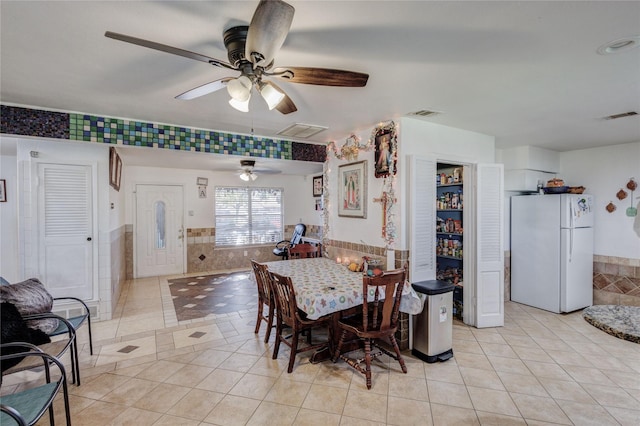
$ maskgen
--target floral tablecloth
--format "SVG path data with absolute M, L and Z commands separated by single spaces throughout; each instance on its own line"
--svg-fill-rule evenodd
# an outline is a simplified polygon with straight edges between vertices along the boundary
M 306 313 L 309 319 L 317 319 L 325 315 L 363 304 L 362 291 L 362 273 L 349 271 L 347 267 L 327 258 L 311 258 L 277 261 L 266 263 L 270 271 L 290 277 L 294 285 L 298 307 Z M 415 313 L 422 311 L 423 302 L 412 289 L 410 284 L 406 282 L 400 309 L 404 312 Z

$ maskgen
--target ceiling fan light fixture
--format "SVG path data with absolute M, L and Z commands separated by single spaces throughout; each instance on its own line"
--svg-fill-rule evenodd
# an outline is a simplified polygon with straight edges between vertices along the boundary
M 245 101 L 239 101 L 233 98 L 229 100 L 229 103 L 232 107 L 241 112 L 249 112 L 249 102 L 250 98 Z
M 247 76 L 243 75 L 235 79 L 230 80 L 227 84 L 227 90 L 230 96 L 235 100 L 240 102 L 244 102 L 249 100 L 251 92 L 252 84 L 251 80 Z
M 270 111 L 273 109 L 285 98 L 285 94 L 281 92 L 270 84 L 260 83 L 259 90 L 261 95 L 266 102 Z
M 254 181 L 257 179 L 257 175 L 254 173 L 250 171 L 246 171 L 245 169 L 240 175 L 241 180 L 245 181 L 246 182 L 251 181 L 249 180 Z

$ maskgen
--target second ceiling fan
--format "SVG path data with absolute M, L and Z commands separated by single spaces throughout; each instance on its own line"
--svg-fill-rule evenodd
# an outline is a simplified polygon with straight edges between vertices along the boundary
M 356 87 L 364 87 L 368 79 L 368 74 L 350 71 L 324 68 L 304 67 L 281 67 L 273 68 L 275 55 L 281 47 L 289 31 L 294 16 L 294 8 L 282 0 L 260 0 L 249 26 L 238 26 L 230 28 L 224 32 L 224 42 L 227 52 L 229 63 L 201 54 L 159 43 L 109 31 L 105 32 L 106 37 L 204 62 L 214 66 L 241 72 L 239 77 L 225 77 L 194 88 L 175 97 L 179 99 L 190 100 L 211 93 L 226 87 L 231 97 L 230 104 L 240 111 L 247 112 L 252 89 L 256 89 L 267 103 L 270 109 L 275 109 L 285 115 L 298 110 L 292 100 L 278 85 L 262 77 L 270 77 L 293 83 L 329 86 Z

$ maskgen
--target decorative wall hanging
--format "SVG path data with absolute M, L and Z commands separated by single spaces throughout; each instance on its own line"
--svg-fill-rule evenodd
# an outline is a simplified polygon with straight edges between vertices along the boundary
M 334 141 L 330 141 L 327 147 L 327 152 L 333 152 L 336 158 L 340 159 L 344 159 L 348 161 L 357 160 L 360 150 L 365 152 L 370 151 L 373 147 L 372 141 L 370 141 L 366 144 L 361 144 L 358 136 L 351 134 L 346 140 L 345 144 L 344 144 L 339 151 Z
M 634 199 L 633 194 L 636 188 L 637 188 L 637 184 L 634 179 L 633 176 L 626 185 L 627 189 L 629 189 L 631 192 L 630 200 L 631 204 L 626 210 L 626 215 L 629 217 L 633 217 L 637 216 L 637 208 L 633 206 Z
M 616 209 L 616 205 L 611 202 L 604 208 L 610 213 L 614 212 Z
M 4 179 L 0 179 L 0 202 L 7 202 L 6 185 L 6 180 Z
M 323 192 L 323 175 L 319 175 L 321 176 L 317 176 L 313 177 L 313 195 L 314 197 L 318 197 L 322 196 Z
M 122 167 L 122 162 L 114 147 L 110 147 L 109 164 L 109 175 L 110 185 L 118 192 L 120 188 L 121 179 Z
M 622 189 L 621 189 L 616 193 L 616 197 L 620 200 L 622 200 L 626 198 L 627 196 L 627 192 Z
M 343 217 L 366 218 L 367 192 L 367 161 L 359 161 L 361 162 L 352 163 L 340 166 L 338 174 L 339 183 L 338 188 L 339 192 L 338 197 L 338 215 Z
M 397 139 L 395 123 L 392 121 L 385 124 L 382 124 L 373 129 L 371 139 L 375 147 L 375 178 L 386 177 L 395 174 L 397 159 Z

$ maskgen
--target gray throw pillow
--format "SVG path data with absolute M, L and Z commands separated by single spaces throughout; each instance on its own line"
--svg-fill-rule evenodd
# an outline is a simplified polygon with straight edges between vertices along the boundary
M 0 302 L 5 302 L 13 304 L 18 310 L 22 316 L 34 314 L 51 312 L 53 304 L 53 298 L 42 283 L 36 278 L 32 278 L 21 282 L 9 285 L 4 285 L 0 286 Z M 54 318 L 47 318 L 40 320 L 33 320 L 27 321 L 27 325 L 32 328 L 38 329 L 48 334 L 55 330 L 58 326 L 58 320 Z

